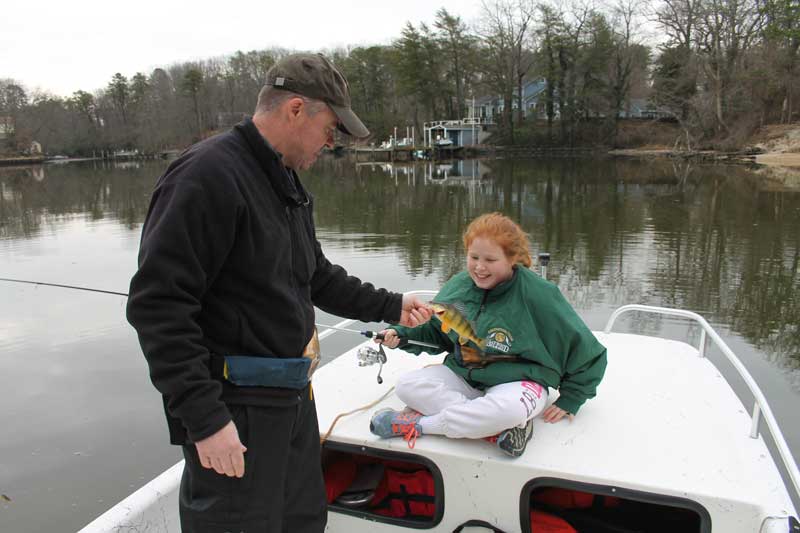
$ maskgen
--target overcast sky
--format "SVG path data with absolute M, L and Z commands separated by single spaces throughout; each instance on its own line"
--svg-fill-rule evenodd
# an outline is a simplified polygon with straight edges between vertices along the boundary
M 174 63 L 223 56 L 239 50 L 246 51 L 276 46 L 300 50 L 316 50 L 348 45 L 387 44 L 399 35 L 406 22 L 432 24 L 437 10 L 442 7 L 470 24 L 480 13 L 480 0 L 353 0 L 342 2 L 330 0 L 288 0 L 255 2 L 163 0 L 141 0 L 130 2 L 44 0 L 40 1 L 8 0 L 3 2 L 0 35 L 0 78 L 11 78 L 23 84 L 29 91 L 39 89 L 66 97 L 79 89 L 91 92 L 106 86 L 114 73 L 119 72 L 129 78 L 139 70 L 149 74 L 153 68 Z

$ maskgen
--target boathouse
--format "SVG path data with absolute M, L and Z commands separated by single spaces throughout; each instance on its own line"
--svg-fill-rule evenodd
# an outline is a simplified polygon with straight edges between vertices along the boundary
M 478 117 L 455 120 L 443 120 L 424 123 L 424 145 L 430 148 L 434 147 L 441 148 L 453 148 L 478 145 L 482 143 L 489 134 L 488 127 L 493 124 L 490 119 Z

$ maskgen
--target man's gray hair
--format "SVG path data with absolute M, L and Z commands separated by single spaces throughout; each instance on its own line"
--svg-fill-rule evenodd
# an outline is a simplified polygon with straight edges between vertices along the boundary
M 266 85 L 262 87 L 258 97 L 257 105 L 255 111 L 256 114 L 269 112 L 277 108 L 290 99 L 295 98 L 301 98 L 307 107 L 307 115 L 314 116 L 325 108 L 327 104 L 319 100 L 309 98 L 302 95 L 281 89 L 278 89 L 270 85 Z

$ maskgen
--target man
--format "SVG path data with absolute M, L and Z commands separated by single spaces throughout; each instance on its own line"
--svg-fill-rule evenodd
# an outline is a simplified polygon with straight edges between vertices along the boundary
M 136 329 L 155 387 L 162 393 L 172 443 L 182 445 L 186 463 L 180 490 L 180 509 L 182 532 L 292 532 L 322 532 L 326 522 L 325 490 L 321 472 L 318 425 L 309 375 L 314 369 L 303 355 L 314 347 L 314 305 L 337 315 L 369 321 L 388 321 L 414 326 L 429 320 L 431 311 L 416 297 L 378 290 L 327 261 L 315 236 L 311 199 L 295 172 L 309 168 L 323 148 L 332 146 L 335 129 L 362 138 L 370 133 L 351 109 L 347 81 L 323 55 L 299 54 L 286 57 L 270 69 L 253 117 L 226 132 L 190 147 L 158 180 L 143 228 L 137 273 L 132 278 L 127 318 Z

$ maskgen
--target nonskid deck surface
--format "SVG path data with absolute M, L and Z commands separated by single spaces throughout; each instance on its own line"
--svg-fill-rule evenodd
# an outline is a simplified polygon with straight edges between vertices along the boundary
M 588 401 L 573 422 L 563 421 L 553 424 L 536 421 L 533 438 L 522 458 L 511 459 L 487 442 L 428 436 L 419 437 L 413 452 L 433 457 L 461 458 L 472 464 L 492 463 L 502 471 L 513 464 L 515 470 L 529 470 L 535 474 L 694 499 L 726 500 L 758 505 L 764 502 L 782 502 L 787 514 L 791 509 L 786 490 L 762 439 L 749 438 L 750 416 L 719 371 L 708 360 L 698 356 L 697 350 L 685 343 L 637 335 L 595 333 L 608 350 L 608 367 L 595 399 Z M 321 434 L 325 434 L 337 415 L 368 404 L 384 395 L 403 372 L 441 362 L 442 356 L 414 356 L 400 350 L 387 350 L 388 361 L 383 370 L 383 385 L 376 382 L 377 367 L 357 367 L 355 348 L 320 369 L 313 380 Z M 410 452 L 402 439 L 380 439 L 369 432 L 370 414 L 383 407 L 403 408 L 401 401 L 393 394 L 370 409 L 339 419 L 330 438 L 339 442 Z

